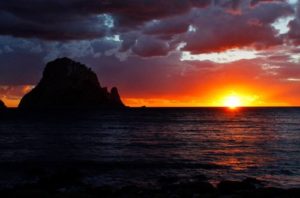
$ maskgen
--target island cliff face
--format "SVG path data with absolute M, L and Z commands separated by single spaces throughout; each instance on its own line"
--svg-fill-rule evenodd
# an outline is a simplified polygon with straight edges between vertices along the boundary
M 0 110 L 6 109 L 7 108 L 5 104 L 1 99 L 0 101 Z
M 48 63 L 43 73 L 43 77 L 36 87 L 22 98 L 18 108 L 25 109 L 50 109 L 73 108 L 118 108 L 125 107 L 119 95 L 117 88 L 112 88 L 110 93 L 105 87 L 101 87 L 96 74 L 91 69 L 80 63 L 74 61 L 68 58 L 60 58 Z

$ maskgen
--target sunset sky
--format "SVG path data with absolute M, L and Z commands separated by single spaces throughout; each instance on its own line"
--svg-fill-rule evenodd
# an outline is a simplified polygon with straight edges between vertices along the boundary
M 139 0 L 10 0 L 0 2 L 0 98 L 9 106 L 17 106 L 21 97 L 26 93 L 40 80 L 45 63 L 58 57 L 66 56 L 83 63 L 92 68 L 98 75 L 101 85 L 109 87 L 117 86 L 125 103 L 130 106 L 224 106 L 229 98 L 235 97 L 242 106 L 300 106 L 300 3 L 296 0 Z

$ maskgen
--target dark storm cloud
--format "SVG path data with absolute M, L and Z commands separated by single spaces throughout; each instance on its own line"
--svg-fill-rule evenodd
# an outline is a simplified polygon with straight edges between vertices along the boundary
M 167 1 L 155 0 L 67 0 L 10 0 L 8 1 L 0 1 L 0 34 L 26 38 L 37 38 L 49 40 L 76 40 L 98 38 L 110 33 L 111 28 L 115 31 L 128 31 L 154 19 L 162 19 L 183 14 L 188 12 L 193 8 L 204 8 L 214 4 L 225 8 L 238 9 L 242 1 L 238 0 L 171 0 Z M 102 14 L 106 13 L 113 17 L 114 23 L 114 29 L 105 25 L 107 18 Z M 173 26 L 168 31 L 183 31 L 184 27 L 177 29 Z M 263 1 L 272 1 L 270 0 L 252 0 L 251 4 L 256 4 Z M 146 30 L 149 31 L 160 31 L 158 30 Z
M 96 0 L 67 0 L 63 1 L 59 0 L 10 0 L 10 1 L 0 1 L 0 34 L 28 38 L 34 37 L 43 39 L 54 40 L 87 39 L 98 38 L 104 35 L 109 27 L 104 26 L 106 18 L 102 15 L 107 12 L 113 16 L 116 24 L 120 29 L 125 30 L 131 27 L 139 25 L 149 20 L 162 18 L 175 15 L 189 11 L 193 7 L 204 7 L 210 4 L 210 0 L 177 0 L 169 1 L 147 0 L 106 0 L 102 1 Z
M 296 6 L 297 6 L 296 9 L 296 15 L 294 20 L 292 20 L 289 24 L 290 30 L 287 35 L 287 37 L 291 40 L 293 44 L 298 45 L 300 44 L 300 3 L 298 2 Z
M 123 43 L 122 49 L 128 49 L 132 48 L 143 34 L 150 35 L 160 40 L 158 47 L 167 42 L 170 50 L 175 49 L 181 43 L 185 43 L 183 50 L 191 52 L 195 54 L 222 51 L 229 49 L 236 48 L 250 47 L 257 49 L 262 49 L 282 44 L 284 40 L 282 36 L 277 36 L 277 32 L 272 25 L 278 18 L 288 16 L 294 13 L 293 9 L 289 4 L 280 2 L 274 3 L 268 0 L 260 6 L 250 7 L 250 1 L 239 1 L 215 0 L 210 8 L 202 9 L 193 9 L 188 13 L 150 21 L 140 28 L 140 30 L 122 37 Z M 142 56 L 154 56 L 160 53 L 139 53 L 135 50 L 132 51 Z M 169 54 L 161 49 L 162 54 Z M 142 47 L 145 52 L 147 44 Z
M 59 0 L 13 0 L 9 1 L 0 1 L 0 34 L 26 38 L 37 38 L 49 40 L 71 40 L 75 39 L 77 40 L 103 37 L 108 30 L 108 27 L 104 25 L 107 18 L 103 13 L 104 5 L 103 1 L 89 0 L 90 1 L 76 0 L 67 0 L 63 1 Z
M 249 9 L 244 13 L 238 17 L 234 15 L 223 12 L 219 10 L 209 11 L 198 13 L 196 12 L 192 23 L 196 27 L 198 27 L 196 31 L 185 35 L 178 40 L 186 42 L 186 45 L 183 50 L 189 51 L 195 54 L 213 52 L 218 51 L 222 51 L 233 48 L 252 47 L 259 49 L 282 44 L 283 40 L 282 38 L 277 36 L 275 29 L 271 25 L 274 21 L 280 17 L 287 16 L 293 13 L 293 9 L 287 4 L 270 4 L 262 6 L 253 9 Z
M 20 18 L 16 16 L 11 13 L 4 11 L 0 11 L 0 34 L 5 35 L 9 35 L 17 37 L 30 38 L 37 38 L 49 40 L 64 40 L 77 39 L 75 40 L 95 38 L 104 36 L 108 28 L 104 26 L 105 17 L 103 15 L 102 17 L 94 16 L 87 18 L 80 18 L 75 17 L 71 19 L 60 19 L 58 15 L 56 21 L 51 21 L 45 22 L 39 20 L 37 15 L 37 21 L 32 21 L 25 18 Z
M 104 10 L 112 14 L 116 19 L 120 26 L 129 26 L 133 27 L 141 24 L 149 20 L 158 19 L 174 16 L 188 12 L 193 7 L 197 8 L 201 8 L 209 6 L 211 4 L 211 0 L 172 0 L 168 1 L 154 0 L 126 0 L 128 1 L 120 0 L 111 1 L 109 9 Z

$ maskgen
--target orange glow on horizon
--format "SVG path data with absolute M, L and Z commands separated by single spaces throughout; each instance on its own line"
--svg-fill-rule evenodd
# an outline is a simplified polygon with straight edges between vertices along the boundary
M 252 89 L 245 87 L 235 87 L 235 89 L 225 88 L 221 87 L 219 90 L 215 90 L 209 91 L 204 94 L 192 96 L 183 96 L 179 95 L 159 97 L 142 97 L 138 98 L 132 97 L 123 97 L 123 100 L 126 105 L 133 107 L 139 107 L 143 106 L 150 107 L 229 107 L 232 109 L 239 107 L 251 107 L 286 106 L 297 106 L 291 102 L 280 100 L 280 98 L 277 99 L 276 94 L 266 92 L 262 90 L 254 91 Z M 202 90 L 198 92 L 203 92 Z
M 19 97 L 18 99 L 14 99 L 2 98 L 1 100 L 4 102 L 7 107 L 13 107 L 11 108 L 16 107 L 17 107 L 20 101 Z
M 140 107 L 144 106 L 149 107 L 229 107 L 232 109 L 242 106 L 245 107 L 268 106 L 293 106 L 293 101 L 290 103 L 275 97 L 269 96 L 272 94 L 265 91 L 259 91 L 261 90 L 254 91 L 250 88 L 244 87 L 233 87 L 234 88 L 223 87 L 219 87 L 219 89 L 207 88 L 209 90 L 206 90 L 202 87 L 199 88 L 199 91 L 195 91 L 197 94 L 189 93 L 185 95 L 181 94 L 175 95 L 160 95 L 154 96 L 148 95 L 137 97 L 130 97 L 125 93 L 121 93 L 122 100 L 127 106 L 134 107 Z M 2 97 L 0 92 L 0 99 L 9 107 L 17 107 L 19 103 L 22 96 L 26 93 L 31 90 L 33 86 L 26 85 L 28 86 L 18 87 L 18 93 L 12 93 L 15 95 L 3 94 Z

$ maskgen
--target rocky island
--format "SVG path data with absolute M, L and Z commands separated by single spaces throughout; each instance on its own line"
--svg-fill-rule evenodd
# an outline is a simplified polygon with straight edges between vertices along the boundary
M 106 87 L 101 87 L 96 74 L 91 69 L 80 63 L 67 58 L 60 58 L 53 61 L 49 62 L 44 70 L 42 78 L 35 88 L 25 95 L 21 100 L 19 107 L 21 109 L 58 109 L 67 108 L 71 109 L 76 108 L 120 108 L 125 107 L 119 95 L 117 88 L 113 87 L 109 93 Z

